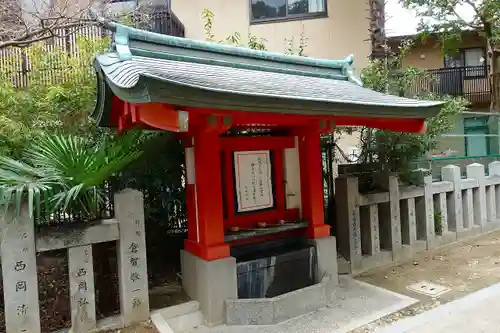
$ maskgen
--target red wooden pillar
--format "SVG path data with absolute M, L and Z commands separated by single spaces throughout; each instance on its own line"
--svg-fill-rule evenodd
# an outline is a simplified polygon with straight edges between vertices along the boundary
M 196 211 L 192 211 L 188 207 L 188 212 L 191 211 L 191 216 L 195 215 L 196 220 L 188 222 L 188 239 L 185 243 L 185 249 L 191 253 L 196 255 L 203 259 L 208 261 L 228 257 L 230 253 L 229 245 L 224 242 L 223 207 L 223 198 L 221 176 L 220 141 L 219 134 L 216 127 L 210 126 L 202 126 L 197 129 L 193 135 L 194 175 L 195 180 L 194 195 L 188 197 L 190 207 L 195 207 Z
M 323 179 L 322 174 L 320 134 L 319 123 L 313 126 L 309 126 L 300 133 L 299 138 L 299 150 L 300 170 L 301 186 L 302 208 L 303 218 L 309 222 L 309 226 L 307 230 L 307 234 L 309 238 L 317 238 L 330 236 L 330 226 L 324 223 Z

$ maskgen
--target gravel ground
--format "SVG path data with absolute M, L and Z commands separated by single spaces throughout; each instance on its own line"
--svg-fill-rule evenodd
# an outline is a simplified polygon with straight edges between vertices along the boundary
M 141 323 L 141 324 L 126 328 L 113 331 L 109 331 L 105 333 L 159 333 L 151 322 L 152 321 L 148 321 L 148 322 Z

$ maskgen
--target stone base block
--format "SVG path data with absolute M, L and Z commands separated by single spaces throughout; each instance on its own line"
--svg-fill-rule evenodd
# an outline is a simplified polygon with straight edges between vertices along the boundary
M 339 275 L 346 275 L 351 274 L 351 271 L 350 262 L 341 256 L 338 256 L 337 258 L 338 270 Z
M 393 262 L 393 255 L 391 251 L 383 250 L 375 254 L 371 255 L 367 255 L 363 256 L 361 265 L 360 269 L 356 270 L 353 269 L 353 275 L 355 275 L 370 269 L 379 267 L 387 265 Z
M 440 246 L 448 244 L 456 241 L 457 239 L 457 234 L 454 232 L 444 232 L 443 235 L 436 235 L 436 246 Z
M 482 228 L 482 233 L 484 233 L 495 230 L 500 229 L 500 221 L 496 220 L 494 221 L 488 221 Z
M 278 323 L 317 310 L 326 306 L 328 302 L 327 291 L 327 287 L 330 281 L 328 276 L 325 276 L 320 283 L 272 298 L 252 299 L 232 299 L 226 300 L 226 323 L 229 325 L 269 325 Z
M 274 324 L 274 303 L 272 298 L 267 299 L 263 298 L 261 299 L 249 299 L 227 300 L 226 303 L 226 321 L 227 325 L 269 325 Z
M 392 261 L 394 262 L 398 262 L 403 261 L 411 257 L 413 253 L 413 249 L 409 246 L 405 245 L 402 245 L 402 247 L 395 249 L 392 250 Z
M 462 229 L 462 230 L 457 232 L 457 237 L 459 240 L 462 239 L 475 236 L 480 234 L 482 233 L 481 228 L 480 226 L 476 225 L 475 225 L 468 229 Z
M 207 324 L 211 325 L 222 324 L 225 320 L 225 301 L 229 299 L 237 299 L 236 259 L 232 257 L 210 261 L 206 261 L 186 251 L 181 251 L 181 258 L 182 280 L 183 286 L 187 294 L 190 298 L 199 302 L 201 311 Z
M 321 283 L 285 294 L 274 298 L 274 319 L 276 323 L 284 321 L 319 309 L 327 305 L 327 286 L 329 282 L 329 277 L 324 277 Z
M 411 246 L 415 254 L 416 253 L 417 253 L 427 250 L 427 242 L 424 240 L 416 240 Z
M 400 255 L 400 259 L 396 262 L 405 261 L 411 259 L 414 255 L 418 253 L 418 252 L 425 251 L 427 246 L 426 242 L 421 241 L 417 241 L 412 245 L 403 245 L 402 250 L 402 255 Z
M 362 271 L 364 271 L 363 265 L 364 257 L 354 257 L 349 261 L 351 274 L 356 274 Z
M 432 249 L 437 247 L 438 245 L 439 247 L 439 243 L 436 239 L 436 237 L 431 237 L 425 241 L 426 243 L 426 249 Z
M 359 274 L 367 270 L 384 266 L 389 265 L 393 263 L 407 260 L 412 258 L 414 255 L 427 249 L 427 241 L 418 240 L 411 245 L 404 245 L 394 253 L 394 251 L 385 250 L 381 250 L 380 252 L 373 255 L 363 255 L 361 262 L 361 267 L 357 269 L 351 265 L 352 274 L 355 275 Z
M 318 282 L 322 280 L 324 276 L 328 276 L 330 280 L 330 284 L 338 284 L 338 268 L 337 255 L 336 238 L 331 236 L 309 240 L 310 244 L 314 245 L 316 249 L 317 259 L 318 278 Z

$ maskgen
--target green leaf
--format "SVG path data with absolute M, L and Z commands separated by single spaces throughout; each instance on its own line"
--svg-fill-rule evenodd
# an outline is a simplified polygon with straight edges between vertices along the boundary
M 6 206 L 14 203 L 17 215 L 23 203 L 28 204 L 30 217 L 36 210 L 37 216 L 41 211 L 41 200 L 44 204 L 43 212 L 46 217 L 59 210 L 69 213 L 78 211 L 84 213 L 85 218 L 92 219 L 104 202 L 105 194 L 103 186 L 107 180 L 141 155 L 137 145 L 140 140 L 140 132 L 131 132 L 108 140 L 103 140 L 96 146 L 92 146 L 87 139 L 71 135 L 42 135 L 23 152 L 21 161 L 5 157 L 0 157 L 0 192 Z

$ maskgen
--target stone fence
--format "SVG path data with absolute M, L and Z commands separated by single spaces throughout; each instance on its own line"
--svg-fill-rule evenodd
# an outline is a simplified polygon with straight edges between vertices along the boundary
M 0 215 L 1 242 L 0 246 L 4 292 L 6 329 L 6 333 L 41 333 L 40 321 L 36 257 L 37 253 L 67 248 L 68 254 L 72 333 L 92 332 L 104 328 L 119 328 L 137 322 L 147 320 L 149 316 L 148 281 L 146 262 L 146 250 L 144 224 L 143 197 L 139 191 L 128 189 L 114 195 L 115 215 L 114 219 L 72 226 L 64 226 L 57 228 L 48 228 L 39 233 L 35 233 L 33 218 L 29 217 L 27 206 L 23 207 L 19 215 L 15 214 L 13 208 L 4 215 Z M 117 240 L 120 304 L 121 315 L 117 318 L 107 318 L 97 322 L 95 295 L 92 244 Z
M 397 176 L 386 176 L 386 192 L 366 194 L 359 193 L 357 177 L 338 177 L 335 184 L 337 215 L 337 241 L 339 253 L 348 260 L 351 272 L 355 274 L 368 269 L 407 259 L 417 252 L 426 250 L 470 236 L 500 228 L 500 161 L 488 164 L 489 175 L 485 175 L 485 167 L 481 164 L 471 164 L 466 167 L 466 178 L 461 177 L 460 166 L 448 165 L 441 169 L 441 182 L 432 182 L 432 175 L 422 176 L 422 186 L 399 186 Z

